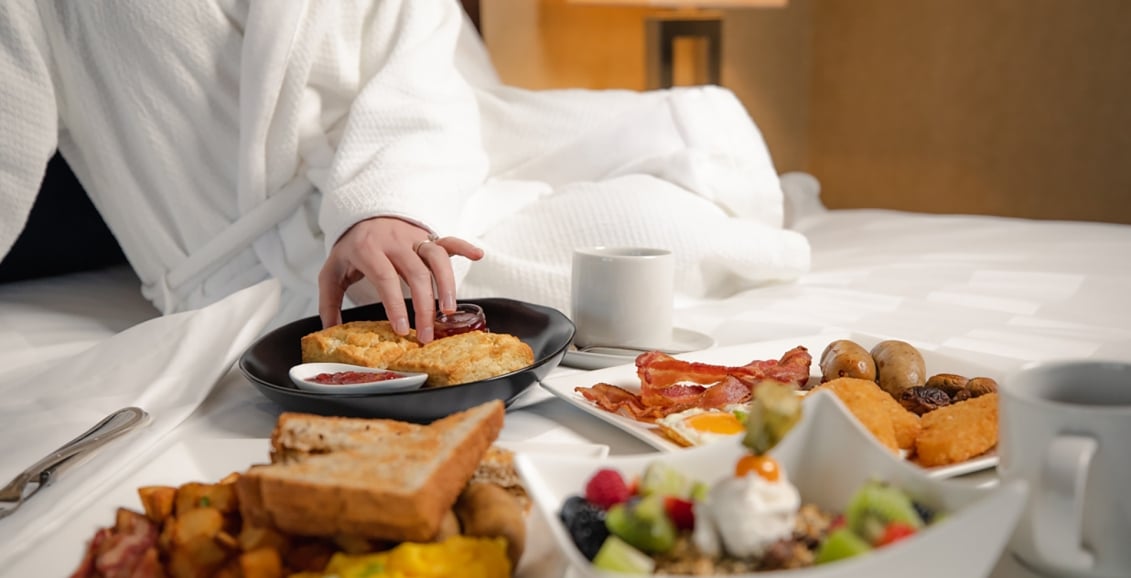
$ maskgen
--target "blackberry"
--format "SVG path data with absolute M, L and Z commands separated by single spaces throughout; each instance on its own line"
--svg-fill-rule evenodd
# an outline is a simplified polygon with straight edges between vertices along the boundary
M 609 534 L 605 524 L 605 511 L 599 507 L 589 502 L 580 496 L 572 496 L 565 501 L 559 514 L 562 521 L 578 549 L 590 560 L 594 558 Z
M 932 522 L 935 516 L 935 512 L 923 504 L 917 501 L 913 501 L 912 505 L 916 512 L 918 514 L 924 525 L 929 524 Z

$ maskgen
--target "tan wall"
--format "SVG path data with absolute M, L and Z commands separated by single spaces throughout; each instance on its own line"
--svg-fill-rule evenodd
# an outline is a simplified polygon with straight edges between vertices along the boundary
M 960 212 L 1131 223 L 1131 73 L 1131 0 L 792 0 L 786 9 L 728 11 L 724 25 L 723 84 L 735 91 L 760 126 L 779 170 L 806 170 L 821 178 L 825 203 L 833 207 L 883 207 L 932 212 Z M 536 88 L 569 86 L 643 88 L 643 9 L 572 7 L 563 0 L 483 0 L 484 33 L 503 78 L 514 84 Z

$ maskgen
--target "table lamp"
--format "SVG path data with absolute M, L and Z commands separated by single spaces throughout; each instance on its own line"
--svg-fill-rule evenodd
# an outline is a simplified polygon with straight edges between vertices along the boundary
M 780 8 L 788 5 L 788 0 L 569 0 L 571 4 L 656 8 L 656 12 L 646 17 L 645 23 L 647 88 L 651 89 L 672 87 L 675 79 L 675 46 L 678 39 L 693 39 L 706 47 L 704 83 L 709 84 L 721 84 L 721 79 L 722 9 L 757 8 Z

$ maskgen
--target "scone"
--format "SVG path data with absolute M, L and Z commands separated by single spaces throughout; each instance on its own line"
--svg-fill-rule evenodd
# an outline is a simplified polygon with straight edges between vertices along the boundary
M 426 387 L 436 387 L 454 385 L 491 378 L 524 368 L 532 364 L 535 359 L 531 347 L 513 335 L 478 331 L 473 331 L 436 340 L 418 348 L 406 351 L 387 366 L 390 370 L 428 373 Z
M 302 362 L 333 362 L 353 364 L 377 368 L 389 368 L 389 364 L 406 352 L 421 348 L 412 329 L 407 336 L 399 336 L 392 329 L 389 321 L 352 321 L 306 335 L 301 340 Z

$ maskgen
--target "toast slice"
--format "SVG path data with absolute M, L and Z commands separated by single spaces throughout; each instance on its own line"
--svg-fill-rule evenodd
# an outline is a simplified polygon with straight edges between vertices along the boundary
M 390 362 L 388 370 L 428 373 L 426 387 L 440 387 L 461 384 L 495 377 L 521 369 L 534 363 L 534 355 L 531 347 L 513 335 L 480 331 L 472 331 L 436 340 L 418 348 L 406 351 L 401 356 Z
M 289 412 L 280 417 L 272 436 L 272 464 L 251 467 L 237 482 L 241 514 L 255 525 L 271 525 L 287 533 L 310 536 L 356 536 L 378 540 L 427 542 L 437 536 L 445 513 L 450 510 L 504 424 L 504 407 L 501 401 L 492 401 L 441 419 L 425 426 L 390 420 L 327 417 Z
M 354 321 L 327 328 L 307 335 L 301 338 L 302 362 L 330 362 L 345 363 L 377 368 L 388 368 L 388 364 L 407 351 L 420 348 L 413 329 L 407 336 L 396 335 L 388 321 Z

